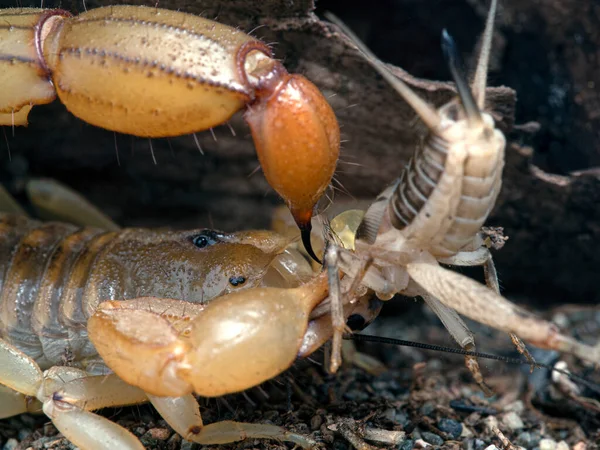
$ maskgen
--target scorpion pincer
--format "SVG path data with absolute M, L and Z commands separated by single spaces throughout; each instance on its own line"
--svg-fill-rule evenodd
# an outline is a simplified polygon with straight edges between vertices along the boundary
M 27 125 L 27 118 L 32 106 L 51 102 L 57 95 L 69 111 L 86 122 L 112 131 L 150 138 L 177 136 L 204 130 L 224 123 L 236 112 L 245 108 L 245 119 L 251 130 L 260 163 L 268 182 L 287 203 L 302 233 L 302 239 L 311 256 L 316 259 L 310 244 L 311 219 L 315 205 L 331 181 L 339 155 L 340 129 L 332 109 L 316 86 L 302 75 L 288 73 L 266 44 L 232 27 L 186 13 L 139 6 L 112 6 L 91 10 L 74 17 L 66 11 L 57 9 L 17 8 L 0 10 L 0 125 Z
M 174 231 L 135 229 L 104 231 L 55 222 L 41 223 L 15 215 L 1 215 L 0 220 L 0 418 L 42 408 L 58 429 L 73 443 L 83 449 L 144 448 L 133 434 L 107 419 L 89 411 L 104 407 L 151 402 L 165 419 L 185 439 L 204 444 L 226 443 L 247 438 L 269 438 L 292 441 L 307 449 L 315 444 L 311 439 L 273 425 L 240 423 L 229 421 L 204 425 L 193 393 L 211 397 L 245 390 L 273 377 L 289 367 L 297 357 L 307 355 L 332 336 L 331 322 L 327 315 L 309 323 L 310 311 L 327 296 L 328 283 L 325 271 L 315 277 L 309 262 L 297 252 L 286 249 L 290 240 L 270 231 L 224 233 L 211 230 Z

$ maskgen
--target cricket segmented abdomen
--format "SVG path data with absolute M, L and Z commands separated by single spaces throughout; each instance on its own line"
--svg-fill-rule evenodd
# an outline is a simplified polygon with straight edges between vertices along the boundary
M 501 179 L 504 162 L 504 136 L 496 130 L 494 137 L 494 144 L 484 148 L 474 145 L 466 145 L 462 142 L 450 143 L 434 133 L 428 135 L 423 145 L 410 162 L 391 198 L 391 220 L 394 227 L 403 231 L 408 239 L 417 239 L 419 244 L 434 256 L 443 258 L 452 256 L 470 245 L 492 210 L 501 187 Z
M 391 221 L 396 229 L 401 230 L 411 223 L 428 200 L 444 171 L 447 153 L 446 142 L 434 135 L 429 134 L 410 162 L 408 166 L 402 174 L 400 182 L 392 196 L 390 203 L 392 207 Z
M 462 181 L 462 190 L 453 223 L 441 242 L 430 251 L 434 256 L 445 257 L 452 256 L 471 243 L 487 219 L 495 203 L 501 188 L 504 162 L 504 152 L 491 152 L 480 156 L 471 155 L 466 161 Z

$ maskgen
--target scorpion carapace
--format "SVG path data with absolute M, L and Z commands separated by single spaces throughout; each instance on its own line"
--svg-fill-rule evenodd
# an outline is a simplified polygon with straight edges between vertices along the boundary
M 246 108 L 244 116 L 251 129 L 259 159 L 267 181 L 287 203 L 301 229 L 309 251 L 314 257 L 309 240 L 313 208 L 331 181 L 339 156 L 340 132 L 334 112 L 320 91 L 303 75 L 291 74 L 275 59 L 267 45 L 235 28 L 183 12 L 138 6 L 112 6 L 90 10 L 75 17 L 65 11 L 24 8 L 0 10 L 0 17 L 0 125 L 26 125 L 31 106 L 51 102 L 57 94 L 69 111 L 86 122 L 113 131 L 151 138 L 177 136 L 204 130 L 225 123 L 236 111 Z

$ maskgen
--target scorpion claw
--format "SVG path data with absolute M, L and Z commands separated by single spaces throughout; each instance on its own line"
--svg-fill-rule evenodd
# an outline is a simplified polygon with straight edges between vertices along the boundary
M 102 303 L 88 322 L 89 337 L 104 361 L 123 380 L 155 396 L 179 397 L 192 392 L 208 398 L 241 391 L 259 384 L 279 374 L 293 363 L 297 356 L 307 329 L 310 312 L 327 296 L 328 286 L 326 272 L 301 286 L 293 289 L 273 288 L 253 288 L 219 297 L 207 305 L 195 305 L 182 301 L 153 298 L 142 298 L 133 300 Z

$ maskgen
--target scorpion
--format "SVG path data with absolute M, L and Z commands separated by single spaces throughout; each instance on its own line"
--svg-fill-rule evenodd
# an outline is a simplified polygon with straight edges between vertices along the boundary
M 168 232 L 133 230 L 101 232 L 96 229 L 72 228 L 54 223 L 41 225 L 10 216 L 3 219 L 4 270 L 1 311 L 0 383 L 11 389 L 3 394 L 7 399 L 17 396 L 16 407 L 3 415 L 21 413 L 41 401 L 43 411 L 66 437 L 81 448 L 142 448 L 137 437 L 92 411 L 101 407 L 150 401 L 170 425 L 186 439 L 205 444 L 232 442 L 249 437 L 288 440 L 308 449 L 316 444 L 312 439 L 268 424 L 249 424 L 227 421 L 204 425 L 192 393 L 209 397 L 238 392 L 274 377 L 333 337 L 332 372 L 340 366 L 340 339 L 349 316 L 359 310 L 367 322 L 378 314 L 368 307 L 371 290 L 381 300 L 390 300 L 396 293 L 423 297 L 462 347 L 474 349 L 474 338 L 459 314 L 510 333 L 521 352 L 529 355 L 520 338 L 541 347 L 572 353 L 585 361 L 599 363 L 598 347 L 589 347 L 560 332 L 555 326 L 514 305 L 500 295 L 491 254 L 480 231 L 499 193 L 506 140 L 489 114 L 484 113 L 486 77 L 497 0 L 492 0 L 473 86 L 469 86 L 458 68 L 457 53 L 449 34 L 444 34 L 444 45 L 459 96 L 436 111 L 391 74 L 341 23 L 331 16 L 371 65 L 407 100 L 430 130 L 402 177 L 379 195 L 366 212 L 346 211 L 331 221 L 332 238 L 324 253 L 326 270 L 316 274 L 292 264 L 273 263 L 290 241 L 268 232 L 219 233 L 214 231 Z M 439 264 L 484 266 L 487 287 L 443 267 Z M 474 358 L 466 361 L 482 388 L 486 388 Z M 65 348 L 69 348 L 71 367 L 56 365 L 64 360 Z M 278 275 L 274 285 L 267 276 L 273 269 Z
M 327 296 L 328 282 L 325 271 L 316 277 L 307 257 L 289 245 L 296 239 L 271 231 L 220 232 L 211 229 L 183 230 L 120 229 L 75 193 L 54 182 L 34 180 L 26 186 L 32 202 L 59 216 L 63 211 L 91 222 L 107 223 L 112 231 L 57 222 L 42 223 L 18 214 L 0 213 L 0 245 L 3 255 L 0 303 L 0 417 L 42 410 L 71 442 L 83 449 L 144 448 L 132 433 L 91 411 L 105 407 L 151 402 L 171 427 L 188 440 L 204 444 L 220 444 L 248 438 L 268 438 L 291 441 L 305 448 L 315 448 L 316 441 L 273 425 L 223 421 L 204 426 L 193 391 L 208 398 L 245 390 L 279 374 L 300 357 L 308 356 L 330 338 L 334 329 L 327 314 L 311 320 L 311 310 Z M 369 301 L 361 301 L 347 312 L 368 318 Z M 176 368 L 156 359 L 155 352 L 175 357 Z M 113 360 L 127 376 L 112 371 Z M 137 356 L 130 360 L 126 355 L 133 351 Z
M 316 259 L 310 243 L 311 221 L 315 205 L 331 182 L 339 155 L 340 131 L 334 112 L 317 87 L 302 75 L 288 73 L 266 44 L 232 27 L 194 15 L 157 8 L 137 6 L 112 6 L 90 10 L 75 17 L 61 9 L 17 8 L 0 10 L 0 125 L 27 125 L 27 119 L 32 106 L 52 102 L 57 96 L 70 112 L 86 122 L 111 131 L 151 138 L 178 136 L 208 129 L 227 122 L 234 113 L 245 108 L 244 118 L 250 127 L 260 163 L 268 183 L 287 203 L 302 233 L 302 239 L 308 252 Z

